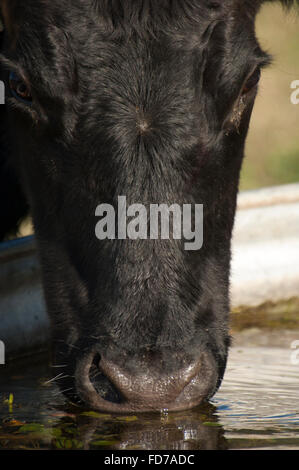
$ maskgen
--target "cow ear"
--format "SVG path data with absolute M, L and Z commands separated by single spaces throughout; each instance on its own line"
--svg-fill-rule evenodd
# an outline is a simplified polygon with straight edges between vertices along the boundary
M 0 0 L 0 34 L 4 31 L 4 27 L 3 14 L 3 2 L 4 1 Z
M 16 25 L 15 16 L 15 12 L 17 9 L 17 1 L 19 0 L 0 0 L 0 32 L 3 32 L 4 28 L 13 38 L 15 35 L 15 29 Z

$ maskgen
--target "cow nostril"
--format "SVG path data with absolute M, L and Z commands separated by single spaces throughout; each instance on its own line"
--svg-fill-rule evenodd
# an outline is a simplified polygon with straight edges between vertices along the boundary
M 92 352 L 88 355 L 84 355 L 77 362 L 75 377 L 76 391 L 85 404 L 100 411 L 107 411 L 113 413 L 129 413 L 139 411 L 157 411 L 163 409 L 178 410 L 187 409 L 196 405 L 212 394 L 215 389 L 217 381 L 214 359 L 211 354 L 203 353 L 199 359 L 191 362 L 172 373 L 164 373 L 159 369 L 144 361 L 128 361 L 122 366 L 103 357 L 95 356 Z
M 94 388 L 99 395 L 101 397 L 105 400 L 109 402 L 116 403 L 120 403 L 123 401 L 121 395 L 108 378 L 103 372 L 99 366 L 101 358 L 98 353 L 94 358 L 89 371 L 89 379 Z

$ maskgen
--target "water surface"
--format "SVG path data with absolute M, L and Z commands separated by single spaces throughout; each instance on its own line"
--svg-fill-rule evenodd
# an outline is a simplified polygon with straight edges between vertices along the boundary
M 211 402 L 186 412 L 124 416 L 115 416 L 71 408 L 67 405 L 54 383 L 47 381 L 55 375 L 45 359 L 38 363 L 28 362 L 21 367 L 17 363 L 12 367 L 0 366 L 0 449 L 119 449 L 176 450 L 225 449 L 299 449 L 299 365 L 291 364 L 291 348 L 262 346 L 246 347 L 237 345 L 231 349 L 225 378 L 220 389 Z

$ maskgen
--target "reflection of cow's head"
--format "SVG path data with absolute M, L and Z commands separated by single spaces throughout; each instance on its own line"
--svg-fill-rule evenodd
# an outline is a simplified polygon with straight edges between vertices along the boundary
M 239 175 L 247 131 L 261 70 L 269 58 L 260 48 L 254 33 L 255 16 L 262 2 L 254 0 L 75 0 L 0 0 L 5 27 L 2 49 L 2 74 L 10 91 L 8 102 L 8 120 L 15 147 L 15 155 L 32 211 L 42 266 L 46 300 L 52 324 L 54 364 L 59 367 L 61 388 L 72 400 L 113 412 L 189 408 L 212 396 L 221 381 L 225 367 L 229 342 L 228 332 L 230 243 L 234 217 Z M 204 244 L 199 251 L 185 251 L 183 239 L 98 240 L 95 235 L 95 208 L 102 203 L 115 206 L 120 195 L 125 195 L 129 204 L 139 203 L 148 208 L 150 204 L 204 204 Z

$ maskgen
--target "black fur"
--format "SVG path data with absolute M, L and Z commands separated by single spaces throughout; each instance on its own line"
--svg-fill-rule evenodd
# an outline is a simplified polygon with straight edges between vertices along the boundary
M 18 70 L 30 84 L 34 101 L 31 108 L 10 99 L 6 117 L 1 122 L 1 136 L 5 137 L 8 124 L 13 143 L 13 157 L 1 139 L 1 213 L 5 214 L 1 234 L 14 228 L 26 206 L 10 169 L 7 177 L 5 158 L 16 168 L 30 203 L 43 271 L 45 294 L 53 331 L 53 357 L 56 364 L 66 364 L 65 371 L 70 377 L 61 383 L 73 399 L 82 398 L 71 377 L 79 375 L 77 363 L 91 351 L 123 367 L 129 362 L 131 371 L 142 369 L 148 357 L 159 357 L 160 366 L 151 366 L 168 375 L 208 352 L 210 358 L 204 367 L 215 372 L 217 378 L 206 385 L 206 397 L 211 396 L 219 385 L 224 372 L 229 342 L 229 281 L 230 245 L 244 145 L 256 91 L 241 95 L 244 84 L 254 69 L 266 65 L 270 59 L 260 48 L 254 35 L 254 17 L 262 2 L 255 0 L 242 1 L 194 0 L 51 0 L 14 0 L 2 46 L 2 78 L 7 82 L 8 69 Z M 95 236 L 95 207 L 102 202 L 116 205 L 118 195 L 127 195 L 128 204 L 137 203 L 204 203 L 204 246 L 199 252 L 186 252 L 179 241 L 98 241 Z M 101 374 L 97 379 L 112 401 L 119 400 Z M 10 206 L 14 191 L 18 202 Z M 295 2 L 284 1 L 286 7 Z M 202 374 L 202 383 L 209 380 Z

